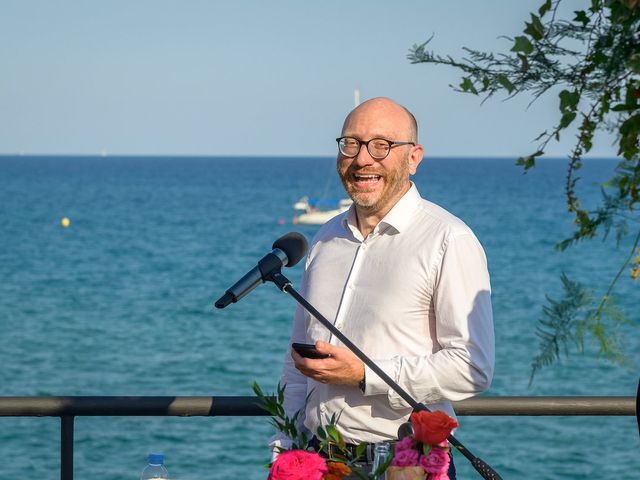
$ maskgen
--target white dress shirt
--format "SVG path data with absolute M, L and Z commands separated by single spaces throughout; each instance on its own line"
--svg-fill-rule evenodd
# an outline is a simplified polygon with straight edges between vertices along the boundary
M 307 258 L 300 293 L 385 372 L 418 401 L 454 416 L 450 402 L 470 397 L 487 389 L 491 382 L 494 365 L 494 340 L 489 277 L 483 249 L 470 229 L 460 220 L 440 207 L 422 198 L 413 184 L 410 189 L 381 221 L 367 238 L 363 238 L 357 227 L 354 207 L 326 223 L 314 237 Z M 288 351 L 280 382 L 286 385 L 285 411 L 290 415 L 302 407 L 307 393 L 313 391 L 305 411 L 304 424 L 312 432 L 329 422 L 333 414 L 338 415 L 337 428 L 348 443 L 385 441 L 396 438 L 398 429 L 412 411 L 407 403 L 366 366 L 366 388 L 364 393 L 356 386 L 344 386 L 318 383 L 304 376 L 295 367 Z M 299 306 L 295 315 L 291 341 L 311 343 L 321 339 L 336 345 L 342 345 L 328 330 Z

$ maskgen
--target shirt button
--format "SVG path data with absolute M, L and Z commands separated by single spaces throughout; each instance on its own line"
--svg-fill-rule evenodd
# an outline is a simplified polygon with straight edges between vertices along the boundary
M 323 413 L 326 413 L 327 410 L 324 404 L 323 403 L 320 407 L 320 411 Z

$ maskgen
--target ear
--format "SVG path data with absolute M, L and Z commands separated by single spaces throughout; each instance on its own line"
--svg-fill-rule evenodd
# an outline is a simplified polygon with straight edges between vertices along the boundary
M 423 156 L 423 149 L 422 145 L 418 144 L 411 148 L 408 159 L 409 165 L 409 169 L 410 175 L 414 175 L 416 172 L 418 166 L 422 160 Z

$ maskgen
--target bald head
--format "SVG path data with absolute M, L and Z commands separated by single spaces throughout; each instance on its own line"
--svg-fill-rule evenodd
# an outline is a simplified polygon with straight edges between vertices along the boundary
M 349 135 L 356 124 L 360 126 L 363 122 L 375 132 L 368 138 L 379 137 L 387 138 L 390 134 L 396 136 L 398 140 L 418 142 L 418 133 L 417 122 L 413 114 L 403 106 L 388 98 L 384 97 L 377 97 L 366 101 L 361 104 L 349 113 L 345 120 L 342 131 L 343 136 Z

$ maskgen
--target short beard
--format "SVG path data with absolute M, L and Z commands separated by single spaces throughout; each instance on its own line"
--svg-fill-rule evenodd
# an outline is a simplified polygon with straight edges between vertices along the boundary
M 371 199 L 359 198 L 361 194 L 351 192 L 349 188 L 349 183 L 346 177 L 350 173 L 348 168 L 343 175 L 338 165 L 338 172 L 345 190 L 355 205 L 364 211 L 371 212 L 375 212 L 385 207 L 387 202 L 398 194 L 404 187 L 403 179 L 409 179 L 409 156 L 407 154 L 403 156 L 402 161 L 398 169 L 388 172 L 384 178 L 385 186 L 394 186 L 389 189 L 385 189 L 377 199 Z

